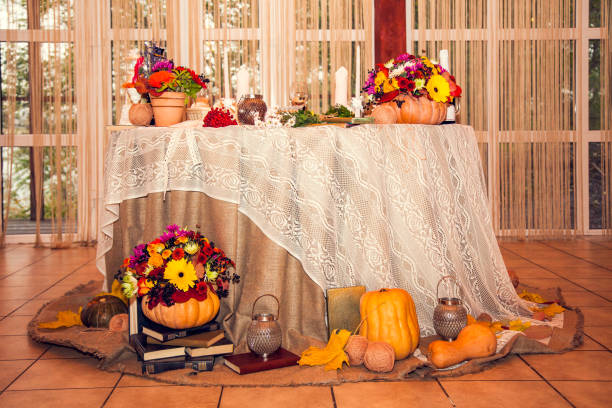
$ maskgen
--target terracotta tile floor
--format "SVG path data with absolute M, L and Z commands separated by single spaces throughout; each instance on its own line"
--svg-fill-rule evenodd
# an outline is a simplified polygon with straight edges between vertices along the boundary
M 204 388 L 164 385 L 150 380 L 97 370 L 95 359 L 70 349 L 35 343 L 26 335 L 27 323 L 45 301 L 60 295 L 77 284 L 98 277 L 94 264 L 95 250 L 91 248 L 79 248 L 57 251 L 20 246 L 10 246 L 0 251 L 0 407 L 185 407 L 358 407 L 539 407 L 609 407 L 612 395 L 612 242 L 599 238 L 585 237 L 572 241 L 501 242 L 502 253 L 508 267 L 516 271 L 522 281 L 543 287 L 561 286 L 569 304 L 581 307 L 585 315 L 585 342 L 579 349 L 560 355 L 527 355 L 511 356 L 504 362 L 485 372 L 451 379 L 418 381 L 354 383 L 333 387 L 270 388 L 266 387 L 216 387 Z

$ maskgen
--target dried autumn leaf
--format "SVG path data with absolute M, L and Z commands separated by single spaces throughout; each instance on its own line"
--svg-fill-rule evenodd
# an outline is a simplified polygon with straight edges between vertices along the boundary
M 127 306 L 128 304 L 128 300 L 123 293 L 123 292 L 120 281 L 114 280 L 112 284 L 111 291 L 112 292 L 102 292 L 96 295 L 95 297 L 106 295 L 110 295 L 115 296 L 122 300 Z
M 510 330 L 519 331 L 523 331 L 532 325 L 528 322 L 523 323 L 520 318 L 515 320 L 509 322 L 509 328 Z
M 536 303 L 545 303 L 546 301 L 541 295 L 534 293 L 528 292 L 524 290 L 523 290 L 521 294 L 518 296 L 522 298 L 522 299 Z
M 544 312 L 547 317 L 551 318 L 557 314 L 563 313 L 566 309 L 556 303 L 554 303 L 540 310 Z
M 69 310 L 63 311 L 58 312 L 56 320 L 51 322 L 42 322 L 37 325 L 41 328 L 53 329 L 61 327 L 69 327 L 77 325 L 83 325 L 80 316 L 83 307 L 80 307 L 77 314 Z
M 322 349 L 314 346 L 310 347 L 303 352 L 299 361 L 298 362 L 299 365 L 308 365 L 312 366 L 325 364 L 325 370 L 341 369 L 343 361 L 348 364 L 348 355 L 343 351 L 346 344 L 351 333 L 346 330 L 334 330 L 331 335 L 327 345 Z

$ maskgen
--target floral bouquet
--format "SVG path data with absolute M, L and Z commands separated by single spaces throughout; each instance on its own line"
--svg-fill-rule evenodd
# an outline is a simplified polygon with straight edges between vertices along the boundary
M 375 69 L 370 71 L 363 89 L 376 103 L 384 103 L 392 100 L 401 94 L 412 96 L 416 98 L 425 97 L 435 102 L 448 103 L 453 102 L 454 98 L 460 96 L 462 91 L 451 74 L 438 64 L 434 64 L 425 56 L 417 57 L 410 54 L 403 54 L 383 64 L 376 64 Z
M 191 299 L 198 301 L 205 301 L 211 292 L 220 297 L 227 297 L 230 282 L 239 283 L 239 276 L 235 273 L 230 274 L 229 267 L 235 267 L 234 262 L 226 256 L 222 250 L 217 247 L 198 231 L 182 229 L 176 225 L 169 225 L 165 233 L 151 242 L 136 246 L 133 250 L 133 255 L 125 259 L 116 279 L 121 282 L 123 294 L 129 298 L 136 296 L 141 297 L 148 296 L 148 308 L 152 309 L 160 304 L 169 307 L 173 305 L 187 302 Z
M 202 74 L 198 75 L 192 70 L 181 66 L 175 67 L 172 60 L 163 59 L 159 59 L 149 68 L 145 63 L 145 57 L 140 56 L 137 61 L 134 67 L 134 74 L 131 81 L 123 85 L 124 88 L 135 88 L 141 95 L 146 94 L 154 96 L 159 96 L 164 92 L 168 91 L 185 93 L 188 100 L 195 97 L 201 89 L 206 89 L 209 81 Z

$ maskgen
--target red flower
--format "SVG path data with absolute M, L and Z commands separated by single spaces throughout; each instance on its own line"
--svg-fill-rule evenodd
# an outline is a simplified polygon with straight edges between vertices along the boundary
M 172 258 L 175 260 L 179 260 L 183 258 L 185 254 L 184 250 L 181 248 L 177 248 L 173 251 L 172 256 Z
M 387 77 L 389 76 L 389 69 L 384 66 L 384 64 L 379 64 L 381 63 L 377 64 L 376 63 L 376 67 L 378 71 L 380 71 L 384 72 Z
M 148 79 L 149 86 L 156 89 L 161 87 L 165 83 L 167 83 L 173 80 L 175 76 L 172 72 L 168 71 L 159 71 L 150 75 Z
M 386 93 L 380 98 L 379 103 L 382 103 L 387 102 L 392 100 L 397 96 L 399 95 L 399 90 L 394 90 L 394 91 Z
M 207 282 L 201 281 L 197 283 L 195 288 L 197 292 L 206 294 L 205 293 L 208 291 L 208 287 L 206 283 Z

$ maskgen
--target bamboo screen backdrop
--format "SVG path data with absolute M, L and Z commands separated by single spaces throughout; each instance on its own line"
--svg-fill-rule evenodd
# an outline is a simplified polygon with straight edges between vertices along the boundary
M 40 244 L 41 216 L 52 219 L 52 246 L 65 246 L 74 241 L 90 243 L 96 240 L 102 194 L 103 156 L 106 140 L 105 125 L 117 122 L 126 99 L 120 85 L 131 78 L 134 50 L 142 50 L 146 41 L 154 41 L 165 47 L 177 63 L 191 66 L 211 78 L 212 96 L 222 96 L 224 75 L 223 54 L 227 49 L 232 86 L 238 69 L 243 65 L 251 71 L 251 87 L 275 104 L 286 104 L 292 83 L 304 81 L 311 95 L 310 106 L 322 112 L 334 101 L 333 73 L 342 65 L 351 73 L 351 95 L 354 89 L 356 54 L 359 49 L 361 79 L 373 65 L 373 0 L 100 0 L 94 1 L 54 0 L 0 0 L 0 49 L 2 56 L 3 221 L 1 238 L 4 242 L 11 212 L 17 205 L 14 193 L 17 189 L 15 147 L 29 149 L 33 178 L 30 183 L 37 239 Z M 474 127 L 478 136 L 498 235 L 524 237 L 572 236 L 579 231 L 579 221 L 589 209 L 583 199 L 590 183 L 583 163 L 588 159 L 589 140 L 600 148 L 594 165 L 599 173 L 601 218 L 606 232 L 612 221 L 609 198 L 611 189 L 610 80 L 610 2 L 602 0 L 601 28 L 596 31 L 599 47 L 597 90 L 601 96 L 599 128 L 589 131 L 589 84 L 583 80 L 589 59 L 584 50 L 584 33 L 593 33 L 584 23 L 585 0 L 438 0 L 409 0 L 410 51 L 436 57 L 442 48 L 450 49 L 452 70 L 463 87 L 461 121 Z M 28 56 L 26 81 L 18 55 L 26 48 Z
M 479 140 L 492 207 L 496 232 L 499 236 L 537 238 L 571 236 L 579 231 L 578 218 L 588 216 L 589 206 L 583 206 L 583 198 L 588 195 L 588 176 L 585 172 L 588 156 L 588 95 L 590 90 L 582 75 L 588 67 L 588 58 L 581 43 L 585 32 L 584 9 L 588 15 L 588 2 L 569 0 L 442 0 L 414 0 L 409 8 L 409 27 L 408 38 L 413 40 L 413 51 L 432 56 L 438 55 L 440 49 L 450 49 L 452 71 L 463 88 L 461 122 L 474 126 Z M 600 104 L 602 152 L 597 167 L 603 170 L 601 193 L 601 215 L 605 230 L 610 227 L 610 96 L 609 1 L 602 1 L 602 9 L 600 90 L 602 99 Z

